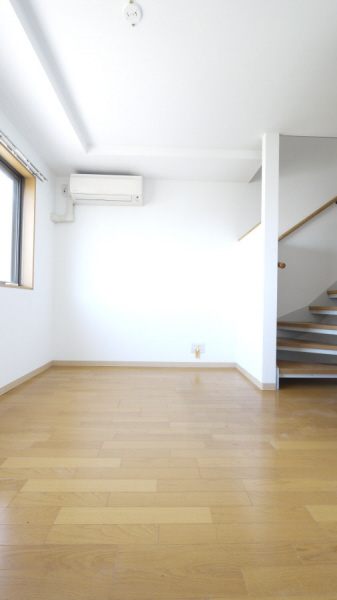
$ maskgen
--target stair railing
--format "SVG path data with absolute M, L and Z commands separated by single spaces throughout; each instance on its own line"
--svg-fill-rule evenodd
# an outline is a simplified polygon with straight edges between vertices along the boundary
M 334 203 L 337 204 L 337 197 L 336 197 L 331 200 L 318 209 L 312 213 L 307 217 L 291 228 L 280 236 L 278 239 L 279 242 L 298 229 L 306 223 L 312 219 L 325 210 Z
M 331 200 L 312 213 L 307 217 L 281 235 L 278 239 L 279 243 L 281 241 L 315 217 L 333 204 L 337 204 L 337 196 Z M 239 239 L 238 241 L 242 240 L 244 237 L 250 233 L 261 224 L 261 222 L 256 225 Z M 282 262 L 278 262 L 278 268 L 284 269 L 286 266 L 286 264 Z

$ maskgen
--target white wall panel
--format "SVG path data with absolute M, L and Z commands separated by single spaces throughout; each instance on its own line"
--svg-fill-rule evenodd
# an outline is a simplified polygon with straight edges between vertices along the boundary
M 37 180 L 36 201 L 34 281 L 34 290 L 28 290 L 0 287 L 0 388 L 36 369 L 52 360 L 52 317 L 53 241 L 54 230 L 50 218 L 50 212 L 54 202 L 55 186 L 55 179 L 49 168 L 43 162 L 36 151 L 29 145 L 3 113 L 0 113 L 0 128 L 27 156 L 48 178 L 48 182 L 43 183 Z
M 236 343 L 237 268 L 236 263 L 237 239 L 258 220 L 260 197 L 260 184 L 236 184 L 155 180 L 144 180 L 144 207 L 115 207 L 75 206 L 75 224 L 56 224 L 55 285 L 54 322 L 55 340 L 54 359 L 59 360 L 189 362 L 195 360 L 191 350 L 191 343 L 206 343 L 206 351 L 198 362 L 234 362 Z M 58 191 L 63 180 L 58 179 Z M 59 198 L 58 209 L 63 209 Z

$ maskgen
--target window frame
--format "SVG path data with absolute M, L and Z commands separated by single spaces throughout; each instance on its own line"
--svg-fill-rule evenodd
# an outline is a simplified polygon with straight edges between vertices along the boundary
M 20 246 L 17 266 L 19 275 L 18 283 L 0 283 L 0 287 L 33 290 L 34 284 L 34 254 L 35 232 L 36 185 L 36 179 L 8 149 L 0 142 L 0 156 L 1 162 L 14 172 L 18 173 L 22 179 L 20 205 L 21 205 L 21 212 L 19 221 L 16 225 L 19 229 L 19 234 L 20 238 L 19 243 Z
M 8 175 L 12 179 L 15 184 L 13 191 L 12 239 L 11 260 L 11 281 L 7 282 L 1 281 L 2 284 L 14 284 L 21 285 L 21 266 L 22 244 L 22 220 L 23 208 L 24 186 L 24 180 L 23 176 L 0 156 L 0 169 Z

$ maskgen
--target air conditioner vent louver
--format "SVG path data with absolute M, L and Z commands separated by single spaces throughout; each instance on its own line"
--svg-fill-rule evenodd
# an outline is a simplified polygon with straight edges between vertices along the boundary
M 142 177 L 138 176 L 100 175 L 90 174 L 72 174 L 70 177 L 70 194 L 75 204 L 84 204 L 107 205 L 121 206 L 126 205 L 130 206 L 135 205 L 141 206 L 143 204 L 142 189 Z

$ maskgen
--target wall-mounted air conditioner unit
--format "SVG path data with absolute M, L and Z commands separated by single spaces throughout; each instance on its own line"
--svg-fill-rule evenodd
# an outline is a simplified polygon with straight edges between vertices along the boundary
M 136 176 L 105 175 L 85 174 L 72 174 L 70 177 L 70 188 L 69 186 L 70 195 L 74 203 L 79 204 L 111 205 L 118 206 L 140 206 L 143 204 L 142 189 L 142 176 Z

